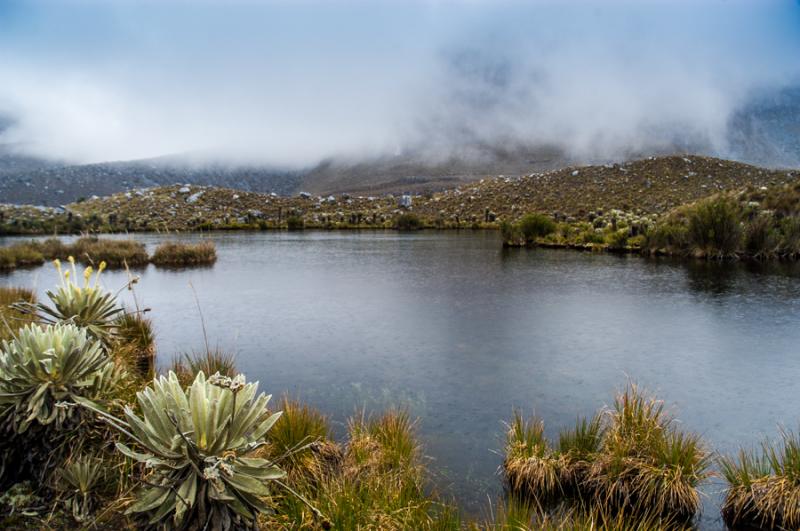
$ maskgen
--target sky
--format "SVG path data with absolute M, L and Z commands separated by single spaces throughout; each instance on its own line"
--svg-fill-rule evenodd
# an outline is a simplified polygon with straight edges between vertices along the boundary
M 10 125 L 0 134 L 0 141 L 25 154 L 75 162 L 137 159 L 178 153 L 287 166 L 306 166 L 330 156 L 358 158 L 414 152 L 440 159 L 471 145 L 549 145 L 578 158 L 612 157 L 674 145 L 701 146 L 710 151 L 725 152 L 731 116 L 752 97 L 800 84 L 800 3 L 796 0 L 606 0 L 602 1 L 376 0 L 372 1 L 240 0 L 0 0 L 0 117 Z

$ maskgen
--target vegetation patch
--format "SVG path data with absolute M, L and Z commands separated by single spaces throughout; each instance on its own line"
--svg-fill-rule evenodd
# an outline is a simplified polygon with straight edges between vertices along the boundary
M 152 263 L 158 266 L 178 266 L 209 265 L 215 263 L 217 258 L 216 248 L 213 242 L 209 241 L 206 241 L 194 244 L 178 242 L 165 242 L 158 245 L 151 258 Z

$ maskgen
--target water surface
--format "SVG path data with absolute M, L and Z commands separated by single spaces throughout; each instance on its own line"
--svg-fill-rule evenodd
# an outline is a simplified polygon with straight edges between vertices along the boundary
M 140 305 L 152 308 L 162 366 L 177 352 L 203 348 L 203 333 L 191 283 L 199 298 L 211 343 L 236 351 L 238 367 L 275 396 L 288 392 L 329 413 L 341 433 L 346 417 L 362 407 L 371 412 L 402 404 L 420 418 L 419 429 L 440 489 L 455 496 L 466 510 L 479 515 L 500 491 L 499 467 L 504 426 L 514 407 L 542 416 L 550 435 L 613 400 L 613 392 L 631 378 L 662 396 L 687 428 L 699 432 L 720 451 L 729 452 L 777 433 L 777 425 L 797 426 L 797 383 L 800 379 L 800 270 L 794 266 L 713 265 L 552 250 L 502 250 L 495 232 L 316 232 L 294 233 L 265 232 L 212 234 L 220 259 L 213 268 L 182 270 L 143 269 L 136 291 Z M 0 284 L 35 286 L 41 293 L 57 281 L 50 267 L 0 274 Z M 714 502 L 719 485 L 709 485 L 704 528 L 720 527 Z M 124 285 L 124 272 L 104 274 L 107 287 Z M 164 236 L 136 235 L 152 248 Z

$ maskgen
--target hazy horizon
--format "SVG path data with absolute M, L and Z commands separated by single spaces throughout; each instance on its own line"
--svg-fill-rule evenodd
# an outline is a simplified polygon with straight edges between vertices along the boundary
M 684 146 L 724 155 L 729 151 L 729 122 L 752 98 L 800 85 L 800 6 L 796 0 L 665 2 L 551 2 L 425 1 L 405 2 L 163 1 L 10 1 L 0 4 L 0 114 L 10 125 L 0 133 L 0 143 L 10 144 L 21 154 L 83 163 L 195 153 L 242 162 L 305 167 L 329 156 L 358 158 L 409 152 L 440 160 L 473 145 L 555 146 L 576 159 L 623 157 L 629 153 Z

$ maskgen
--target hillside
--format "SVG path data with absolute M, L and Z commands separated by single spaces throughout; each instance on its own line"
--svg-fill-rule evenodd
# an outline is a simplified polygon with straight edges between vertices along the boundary
M 669 156 L 644 159 L 627 163 L 578 167 L 529 174 L 516 178 L 498 176 L 479 180 L 438 192 L 412 196 L 410 209 L 428 225 L 444 227 L 462 227 L 515 219 L 528 212 L 542 212 L 567 221 L 588 220 L 598 211 L 619 210 L 635 216 L 657 216 L 677 206 L 721 191 L 777 185 L 796 180 L 798 172 L 770 170 L 730 161 L 699 156 Z M 6 206 L 0 209 L 1 230 L 7 233 L 46 232 L 73 230 L 184 230 L 236 228 L 268 228 L 284 226 L 289 216 L 301 217 L 309 227 L 391 226 L 398 215 L 407 210 L 400 207 L 397 195 L 376 195 L 282 196 L 214 187 L 174 185 L 126 192 L 69 205 L 66 211 Z

